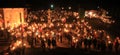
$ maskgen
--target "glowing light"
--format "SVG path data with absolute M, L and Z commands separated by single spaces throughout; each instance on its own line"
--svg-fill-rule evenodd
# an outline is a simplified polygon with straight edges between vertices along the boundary
M 66 22 L 66 18 L 64 16 L 61 20 L 62 22 Z
M 66 29 L 68 26 L 68 24 L 65 24 Z
M 57 23 L 57 26 L 60 26 L 60 23 Z
M 51 4 L 51 8 L 55 7 L 53 6 L 55 5 Z
M 15 46 L 18 46 L 22 44 L 22 41 L 17 41 L 15 44 Z
M 48 26 L 44 23 L 43 26 L 44 28 Z
M 104 23 L 108 23 L 108 24 L 114 23 L 116 21 L 110 20 L 109 18 L 111 18 L 110 16 L 106 16 L 106 14 L 99 15 L 98 13 L 101 11 L 91 10 L 90 11 L 87 11 L 85 12 L 85 17 L 89 17 L 89 18 L 97 18 L 97 19 L 100 19 L 102 22 L 104 22 Z M 105 11 L 103 11 L 105 13 Z M 98 13 L 97 13 L 98 12 Z
M 79 19 L 81 17 L 77 16 L 76 18 Z
M 73 40 L 75 40 L 75 37 L 73 35 Z
M 75 42 L 78 42 L 78 39 L 76 39 Z
M 58 35 L 61 35 L 61 33 L 58 33 Z
M 68 9 L 71 9 L 71 7 L 68 7 Z
M 1 28 L 1 30 L 4 30 L 4 28 Z
M 38 38 L 40 38 L 40 35 L 38 35 Z
M 15 50 L 17 48 L 13 47 L 12 46 L 11 50 Z
M 77 34 L 77 36 L 80 36 L 80 34 Z
M 85 20 L 81 20 L 81 22 L 85 22 Z
M 45 37 L 44 40 L 45 41 L 46 41 Z
M 62 11 L 64 8 L 65 7 L 62 7 Z
M 54 26 L 53 22 L 52 24 L 51 22 L 49 26 L 50 28 Z
M 95 31 L 94 33 L 96 34 L 98 32 Z
M 72 26 L 70 23 L 69 25 L 70 29 Z
M 26 46 L 26 43 L 22 44 L 25 46 Z
M 51 34 L 54 35 L 54 32 L 52 31 L 51 30 Z
M 16 33 L 11 33 L 11 35 L 14 35 Z
M 69 30 L 65 28 L 64 27 L 64 32 L 69 32 Z
M 46 36 L 42 35 L 42 39 L 43 38 Z
M 91 15 L 94 13 L 92 12 L 87 13 L 90 15 Z
M 87 27 L 90 29 L 91 29 L 91 26 Z
M 108 41 L 109 44 L 113 42 L 109 41 Z
M 110 37 L 108 34 L 107 36 L 108 40 Z
M 28 35 L 29 34 L 33 33 L 31 31 L 27 31 Z
M 47 34 L 46 32 L 46 36 L 49 36 L 48 32 Z
M 36 36 L 37 35 L 40 33 L 36 32 Z

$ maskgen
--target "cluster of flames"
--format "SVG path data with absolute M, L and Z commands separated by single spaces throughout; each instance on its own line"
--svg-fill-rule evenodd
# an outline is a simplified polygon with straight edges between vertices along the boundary
M 101 20 L 102 22 L 110 24 L 116 22 L 113 20 L 108 19 L 112 17 L 105 15 L 109 13 L 108 12 L 104 10 L 102 11 L 90 10 L 85 12 L 85 17 L 92 18 L 96 18 Z

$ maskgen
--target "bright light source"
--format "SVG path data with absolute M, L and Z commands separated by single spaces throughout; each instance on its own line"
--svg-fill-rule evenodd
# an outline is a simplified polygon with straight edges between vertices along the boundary
M 87 13 L 90 15 L 91 15 L 94 13 L 92 12 Z
M 51 4 L 51 8 L 55 7 L 53 6 L 55 5 Z
M 68 9 L 71 9 L 71 7 L 68 7 Z
M 64 9 L 64 7 L 61 8 Z

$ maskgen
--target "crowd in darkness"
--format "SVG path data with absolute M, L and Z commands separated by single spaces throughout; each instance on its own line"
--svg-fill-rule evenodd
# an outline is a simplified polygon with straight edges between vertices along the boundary
M 31 22 L 29 23 L 34 22 L 38 23 L 42 22 L 46 22 L 44 23 L 48 22 L 48 13 L 49 11 L 47 10 L 35 10 L 33 11 L 29 11 L 28 14 L 28 19 L 27 17 L 26 22 Z M 58 9 L 54 10 L 51 11 L 53 12 L 50 12 L 51 16 L 52 21 L 51 19 L 52 22 L 58 22 L 56 21 L 61 22 L 62 17 L 63 18 L 66 18 L 67 20 L 65 21 L 72 22 L 73 20 L 74 18 L 75 20 L 75 18 L 72 13 L 74 12 L 70 11 L 62 10 L 62 11 Z M 69 19 L 68 20 L 68 18 L 69 18 Z M 71 20 L 71 19 L 72 19 L 72 20 Z
M 77 12 L 64 10 L 57 9 L 53 10 L 35 10 L 29 11 L 26 19 L 26 23 L 20 25 L 20 26 L 12 28 L 8 27 L 7 30 L 8 31 L 10 35 L 9 36 L 11 39 L 11 43 L 12 43 L 10 47 L 19 47 L 13 44 L 16 43 L 17 45 L 16 41 L 21 41 L 22 39 L 25 47 L 31 46 L 30 47 L 32 48 L 38 45 L 42 48 L 54 48 L 59 47 L 57 43 L 59 42 L 61 43 L 65 43 L 64 40 L 65 39 L 68 45 L 69 43 L 71 49 L 72 48 L 77 48 L 92 49 L 104 51 L 105 50 L 116 51 L 120 50 L 120 38 L 118 37 L 115 38 L 117 39 L 112 39 L 110 35 L 104 30 L 99 30 L 93 29 L 93 27 L 89 25 L 89 21 L 88 23 L 84 18 L 80 18 L 79 13 Z

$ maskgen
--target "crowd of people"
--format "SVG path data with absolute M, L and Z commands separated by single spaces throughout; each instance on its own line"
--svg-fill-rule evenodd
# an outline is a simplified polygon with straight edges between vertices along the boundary
M 113 50 L 118 51 L 120 48 L 119 49 L 120 43 L 120 38 L 118 37 L 115 38 L 117 39 L 112 39 L 110 35 L 104 30 L 97 30 L 93 28 L 93 27 L 89 25 L 89 21 L 88 23 L 84 18 L 80 18 L 79 14 L 80 13 L 71 11 L 63 10 L 56 9 L 54 10 L 37 10 L 33 11 L 33 10 L 28 12 L 28 17 L 26 18 L 26 22 L 17 27 L 12 28 L 8 27 L 7 28 L 8 33 L 10 34 L 9 36 L 11 39 L 11 47 L 10 45 L 11 50 L 15 50 L 17 48 L 21 46 L 30 47 L 32 48 L 37 46 L 37 45 L 41 47 L 42 48 L 54 48 L 59 47 L 58 45 L 59 43 L 57 42 L 64 43 L 65 43 L 63 39 L 68 40 L 68 44 L 72 47 L 69 48 L 83 48 L 88 49 L 103 50 L 101 51 L 108 50 Z

